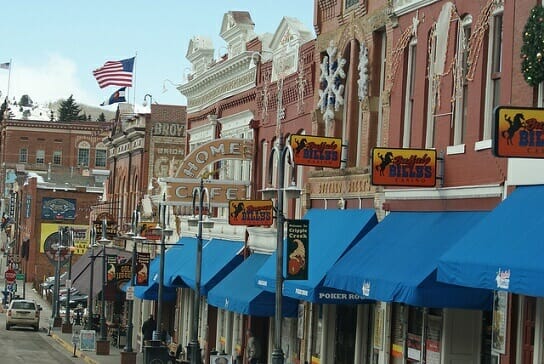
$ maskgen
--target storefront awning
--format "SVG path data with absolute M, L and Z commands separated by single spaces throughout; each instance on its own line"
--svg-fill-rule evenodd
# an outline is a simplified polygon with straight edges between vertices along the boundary
M 364 298 L 359 295 L 342 292 L 334 288 L 324 287 L 322 283 L 328 270 L 353 244 L 366 234 L 378 223 L 374 210 L 370 209 L 327 210 L 317 209 L 311 209 L 303 218 L 309 220 L 309 247 L 307 255 L 308 273 L 308 280 L 284 280 L 283 295 L 304 301 L 333 304 L 362 302 Z M 274 253 L 257 273 L 256 281 L 261 288 L 270 292 L 275 292 L 276 268 L 276 254 Z M 284 278 L 286 270 L 286 263 L 284 260 Z
M 163 283 L 168 282 L 171 278 L 179 261 L 183 258 L 188 246 L 196 239 L 193 238 L 180 238 L 176 244 L 170 247 L 165 251 Z M 160 278 L 159 274 L 160 270 L 160 254 L 150 262 L 149 271 L 149 280 L 147 286 L 135 286 L 134 291 L 135 296 L 142 299 L 151 300 L 157 300 Z M 176 288 L 164 285 L 163 298 L 168 301 L 175 299 L 176 293 Z
M 95 296 L 102 291 L 103 278 L 102 274 L 103 260 L 103 247 L 98 247 L 93 249 L 88 249 L 73 265 L 71 274 L 72 282 L 72 286 L 77 289 L 82 293 L 86 294 L 90 294 L 91 268 L 94 254 L 93 282 L 93 296 Z M 116 247 L 106 247 L 106 255 L 115 255 L 127 260 L 131 260 L 131 253 Z
M 476 224 L 486 216 L 488 212 L 392 212 L 341 258 L 327 274 L 324 285 L 362 295 L 366 298 L 379 301 L 404 303 L 415 306 L 445 308 L 490 309 L 492 300 L 491 291 L 455 286 L 436 281 L 436 270 L 439 259 L 443 253 L 455 244 Z
M 240 253 L 244 246 L 242 242 L 213 238 L 208 241 L 203 241 L 202 252 L 201 277 L 201 282 L 200 291 L 201 295 L 206 296 L 209 290 L 242 262 L 243 258 Z M 195 289 L 197 239 L 193 239 L 184 249 L 183 258 L 175 263 L 175 269 L 166 284 L 170 286 L 185 286 Z
M 504 290 L 514 293 L 538 297 L 544 297 L 544 288 L 543 237 L 544 215 L 542 211 L 544 204 L 544 185 L 518 187 L 457 244 L 443 255 L 438 264 L 438 280 L 452 284 L 470 287 L 483 288 L 491 290 Z
M 270 317 L 275 315 L 275 294 L 263 290 L 256 286 L 254 277 L 256 273 L 270 256 L 262 254 L 255 253 L 250 256 L 237 267 L 227 276 L 208 292 L 207 303 L 226 310 L 252 316 L 259 316 Z M 283 316 L 288 317 L 295 317 L 297 314 L 297 301 L 289 298 L 284 298 L 282 308 Z

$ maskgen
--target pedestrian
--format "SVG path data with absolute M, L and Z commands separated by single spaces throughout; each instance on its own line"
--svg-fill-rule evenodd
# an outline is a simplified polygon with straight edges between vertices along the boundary
M 155 331 L 156 327 L 156 323 L 154 319 L 152 313 L 147 320 L 143 323 L 142 328 L 142 333 L 144 341 L 152 340 L 153 338 L 153 332 Z
M 257 364 L 259 361 L 261 353 L 261 348 L 259 340 L 255 337 L 253 332 L 251 331 L 253 330 L 248 330 L 247 333 L 248 338 L 246 351 L 249 364 Z

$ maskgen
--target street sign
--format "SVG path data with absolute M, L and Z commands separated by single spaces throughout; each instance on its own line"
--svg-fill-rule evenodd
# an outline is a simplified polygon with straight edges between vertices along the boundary
M 5 273 L 5 279 L 8 284 L 14 283 L 16 279 L 17 275 L 15 271 L 12 269 L 7 269 Z
M 21 273 L 17 273 L 19 274 L 16 274 L 16 280 L 23 281 L 25 280 L 25 274 Z
M 128 286 L 126 292 L 126 300 L 134 300 L 134 287 L 132 286 Z

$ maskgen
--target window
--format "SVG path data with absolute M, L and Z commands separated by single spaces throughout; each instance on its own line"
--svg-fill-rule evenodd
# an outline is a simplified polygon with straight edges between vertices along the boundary
M 468 63 L 468 40 L 470 39 L 471 33 L 472 17 L 469 15 L 463 18 L 459 24 L 458 33 L 456 59 L 456 68 L 453 94 L 455 98 L 453 136 L 452 145 L 458 145 L 463 144 L 466 130 L 468 97 L 468 83 L 467 79 Z
M 490 20 L 489 29 L 488 55 L 487 62 L 486 90 L 485 101 L 485 113 L 482 134 L 482 140 L 490 140 L 492 129 L 493 111 L 495 107 L 499 106 L 500 94 L 500 85 L 502 65 L 502 6 L 494 14 Z
M 23 148 L 19 149 L 19 162 L 23 163 L 27 163 L 28 161 L 28 149 L 26 148 Z
M 345 0 L 345 9 L 348 9 L 358 4 L 359 0 Z
M 106 149 L 96 149 L 95 160 L 95 166 L 98 167 L 106 167 L 107 152 Z
M 78 158 L 77 160 L 78 166 L 87 167 L 89 166 L 90 152 L 90 144 L 87 142 L 81 142 L 78 147 Z
M 405 86 L 405 96 L 403 125 L 402 146 L 404 148 L 410 147 L 411 135 L 411 123 L 414 99 L 415 74 L 416 68 L 416 53 L 417 39 L 413 38 L 409 44 L 408 53 L 408 57 L 407 72 Z
M 62 151 L 54 151 L 52 161 L 53 165 L 61 165 L 62 163 Z
M 43 150 L 37 150 L 36 153 L 36 164 L 44 164 L 45 162 L 45 151 Z

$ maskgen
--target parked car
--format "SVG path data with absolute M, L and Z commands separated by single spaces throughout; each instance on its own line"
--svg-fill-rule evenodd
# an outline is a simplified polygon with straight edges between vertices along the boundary
M 29 300 L 16 299 L 11 301 L 6 313 L 6 330 L 10 330 L 11 326 L 28 326 L 33 327 L 34 331 L 38 331 L 39 327 L 40 315 L 40 311 L 43 309 L 35 301 Z

